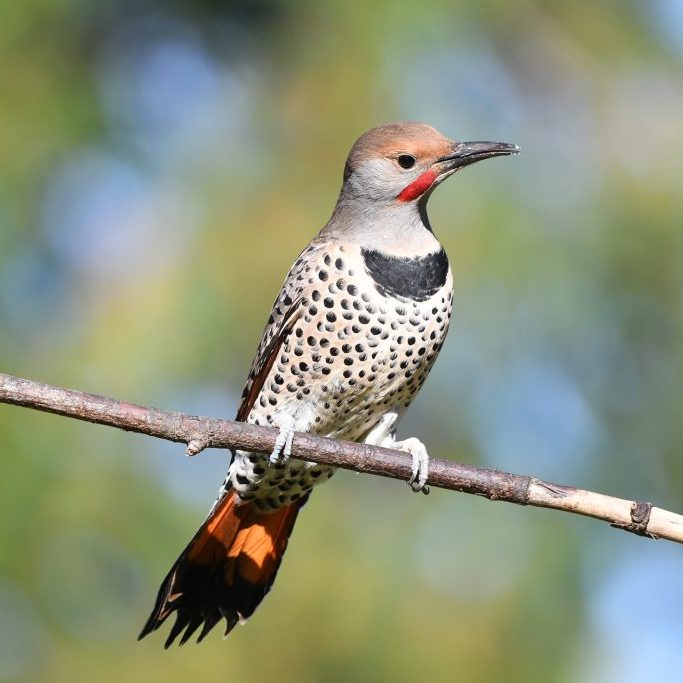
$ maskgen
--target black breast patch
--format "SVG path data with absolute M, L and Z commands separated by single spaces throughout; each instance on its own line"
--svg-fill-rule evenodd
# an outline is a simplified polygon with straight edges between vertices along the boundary
M 413 258 L 406 258 L 390 256 L 375 250 L 370 250 L 362 248 L 361 252 L 367 273 L 371 276 L 379 293 L 386 296 L 417 301 L 425 301 L 436 293 L 444 284 L 448 275 L 449 262 L 446 254 L 443 249 L 429 255 Z

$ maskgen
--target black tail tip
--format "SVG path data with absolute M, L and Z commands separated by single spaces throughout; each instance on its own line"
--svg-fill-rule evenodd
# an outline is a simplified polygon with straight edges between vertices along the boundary
M 190 639 L 200 626 L 203 626 L 195 642 L 200 643 L 210 632 L 223 617 L 226 621 L 226 626 L 224 634 L 225 639 L 239 621 L 237 614 L 233 616 L 223 610 L 215 610 L 208 612 L 194 612 L 178 609 L 176 613 L 176 619 L 164 644 L 164 649 L 169 649 L 180 635 L 178 645 L 182 646 Z M 168 616 L 159 619 L 154 613 L 144 626 L 137 639 L 139 641 L 159 628 Z
M 147 620 L 147 621 L 137 637 L 137 641 L 140 641 L 147 636 L 159 628 L 163 622 L 163 620 L 158 620 L 154 614 Z

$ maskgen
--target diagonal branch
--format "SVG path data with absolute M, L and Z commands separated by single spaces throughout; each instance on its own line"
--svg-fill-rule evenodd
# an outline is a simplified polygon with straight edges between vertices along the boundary
M 187 444 L 188 455 L 195 455 L 205 448 L 232 448 L 262 453 L 271 453 L 279 430 L 272 428 L 145 407 L 101 396 L 56 387 L 0 373 L 0 402 L 29 408 Z M 600 519 L 627 531 L 651 538 L 662 538 L 683 543 L 683 516 L 653 506 L 648 502 L 626 500 L 588 491 L 547 482 L 531 477 L 444 460 L 430 459 L 428 483 L 432 486 L 483 496 L 489 499 L 555 509 Z M 411 458 L 406 453 L 390 449 L 297 433 L 293 443 L 293 457 L 366 473 L 406 480 L 411 476 Z

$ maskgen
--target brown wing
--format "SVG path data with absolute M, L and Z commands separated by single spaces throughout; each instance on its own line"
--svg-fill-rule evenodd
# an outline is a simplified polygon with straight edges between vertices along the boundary
M 312 280 L 312 273 L 318 260 L 323 257 L 324 240 L 315 237 L 299 256 L 286 277 L 264 330 L 244 388 L 236 418 L 237 421 L 246 421 L 250 412 L 277 357 L 279 352 L 291 331 L 296 321 L 303 312 L 307 304 L 306 291 Z
M 296 301 L 292 302 L 289 308 L 280 317 L 279 325 L 270 322 L 266 329 L 260 346 L 255 358 L 242 394 L 241 400 L 235 420 L 240 421 L 246 420 L 276 359 L 283 344 L 290 332 L 301 311 L 301 296 Z M 278 309 L 277 304 L 274 314 Z

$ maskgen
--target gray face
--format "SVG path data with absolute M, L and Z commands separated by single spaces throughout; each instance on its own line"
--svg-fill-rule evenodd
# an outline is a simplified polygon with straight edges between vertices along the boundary
M 431 127 L 421 123 L 399 122 L 372 129 L 359 138 L 352 148 L 347 160 L 344 173 L 344 183 L 332 217 L 322 233 L 328 235 L 344 236 L 364 247 L 378 249 L 390 254 L 419 256 L 437 251 L 440 246 L 432 234 L 426 211 L 426 203 L 431 193 L 441 182 L 461 168 L 486 158 L 516 153 L 520 150 L 515 145 L 491 142 L 453 142 Z
M 433 128 L 424 124 L 408 122 L 399 122 L 378 127 L 369 131 L 356 141 L 346 162 L 341 198 L 383 203 L 387 206 L 397 202 L 410 203 L 423 202 L 438 184 L 461 168 L 486 158 L 519 153 L 516 145 L 494 142 L 456 142 L 449 139 Z
M 432 159 L 406 153 L 396 156 L 371 158 L 363 161 L 349 177 L 345 185 L 345 194 L 370 201 L 392 204 L 401 201 L 400 195 L 408 188 L 421 181 L 425 189 L 414 198 L 418 199 L 436 186 L 456 170 L 448 168 L 446 164 L 437 164 Z M 397 159 L 412 158 L 416 160 L 410 168 L 402 168 Z
M 362 136 L 354 145 L 350 153 L 345 167 L 343 195 L 373 202 L 395 203 L 405 189 L 422 178 L 422 194 L 446 176 L 448 168 L 438 160 L 452 152 L 455 144 L 433 128 L 424 124 L 404 122 L 374 128 Z

